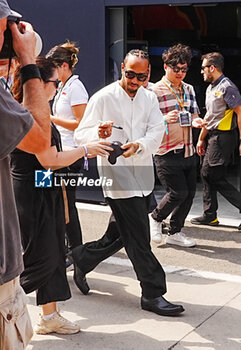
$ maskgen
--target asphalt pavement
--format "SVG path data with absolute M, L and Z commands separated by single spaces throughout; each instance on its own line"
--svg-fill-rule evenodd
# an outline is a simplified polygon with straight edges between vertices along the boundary
M 187 222 L 183 231 L 197 240 L 197 246 L 193 248 L 186 248 L 176 247 L 165 244 L 165 234 L 163 243 L 159 245 L 152 243 L 153 250 L 158 259 L 163 265 L 167 275 L 168 292 L 165 296 L 169 301 L 182 304 L 186 311 L 178 317 L 163 317 L 140 309 L 140 288 L 129 260 L 123 250 L 99 265 L 94 271 L 87 275 L 91 291 L 87 296 L 82 295 L 73 282 L 73 271 L 68 272 L 68 278 L 73 297 L 68 301 L 59 304 L 63 316 L 80 324 L 82 330 L 79 334 L 71 335 L 35 335 L 26 349 L 45 350 L 73 350 L 77 349 L 108 350 L 167 350 L 171 349 L 206 350 L 216 349 L 227 350 L 241 350 L 241 269 L 240 265 L 241 255 L 241 232 L 237 230 L 240 221 L 240 214 L 224 201 L 220 203 L 219 217 L 220 227 L 195 226 Z M 80 219 L 83 231 L 84 241 L 88 241 L 99 238 L 105 231 L 110 213 L 109 208 L 105 206 L 99 206 L 78 204 Z M 29 297 L 29 308 L 33 325 L 37 323 L 40 308 L 35 305 L 35 294 L 31 293 Z M 188 219 L 202 212 L 198 197 Z

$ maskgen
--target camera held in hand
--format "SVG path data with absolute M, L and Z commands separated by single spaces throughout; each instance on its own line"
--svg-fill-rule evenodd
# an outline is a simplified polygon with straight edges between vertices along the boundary
M 118 141 L 113 141 L 110 146 L 111 146 L 112 149 L 113 147 L 113 151 L 109 151 L 109 153 L 108 160 L 110 164 L 114 165 L 116 162 L 118 157 L 122 155 L 123 154 L 125 150 L 121 148 L 122 145 L 123 144 Z
M 13 48 L 13 42 L 12 33 L 8 25 L 9 22 L 14 22 L 18 25 L 22 16 L 22 15 L 14 11 L 12 11 L 11 15 L 8 16 L 7 21 L 7 28 L 4 33 L 4 41 L 1 52 L 0 53 L 0 60 L 10 59 L 13 58 L 17 58 L 17 56 Z M 42 49 L 42 40 L 38 33 L 35 32 L 36 40 L 35 54 L 37 57 L 40 53 Z
M 15 22 L 17 25 L 22 17 L 20 14 L 14 11 L 12 11 L 12 14 L 8 16 L 7 21 L 7 28 L 4 33 L 4 41 L 2 49 L 0 53 L 0 59 L 7 59 L 11 57 L 14 58 L 16 58 L 16 53 L 14 52 L 13 45 L 12 33 L 8 25 L 9 22 Z

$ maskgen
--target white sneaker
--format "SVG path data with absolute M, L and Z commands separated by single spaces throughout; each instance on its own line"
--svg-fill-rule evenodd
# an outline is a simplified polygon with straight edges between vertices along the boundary
M 162 241 L 162 222 L 159 222 L 153 219 L 151 215 L 149 215 L 150 227 L 150 232 L 151 240 L 156 243 L 161 243 Z
M 41 314 L 40 317 L 40 321 L 37 325 L 34 331 L 38 334 L 47 334 L 55 332 L 55 333 L 62 334 L 72 334 L 80 332 L 80 326 L 66 319 L 62 316 L 61 316 L 59 312 L 56 312 L 56 314 L 48 320 L 45 320 Z
M 176 245 L 184 247 L 192 247 L 196 245 L 196 241 L 192 238 L 188 237 L 182 232 L 178 232 L 172 235 L 168 235 L 166 239 L 166 243 L 169 244 Z

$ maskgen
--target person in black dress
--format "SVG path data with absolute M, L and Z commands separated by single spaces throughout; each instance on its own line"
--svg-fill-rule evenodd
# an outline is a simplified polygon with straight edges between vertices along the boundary
M 65 217 L 62 187 L 46 188 L 34 188 L 34 176 L 35 170 L 42 170 L 49 169 L 54 170 L 62 168 L 71 164 L 88 153 L 88 156 L 107 155 L 110 149 L 108 142 L 97 142 L 66 151 L 62 151 L 60 135 L 53 123 L 51 125 L 52 130 L 51 145 L 47 150 L 35 155 L 16 149 L 11 153 L 11 169 L 22 238 L 24 265 L 24 270 L 20 277 L 20 283 L 26 293 L 36 292 L 37 305 L 41 305 L 43 313 L 35 331 L 39 334 L 45 334 L 53 332 L 65 334 L 72 334 L 80 331 L 79 325 L 72 323 L 61 316 L 57 310 L 56 302 L 69 299 L 71 295 L 66 275 L 64 242 L 65 230 Z M 58 83 L 57 70 L 51 60 L 41 57 L 37 59 L 46 94 L 46 98 L 50 100 L 54 97 Z M 19 67 L 15 71 L 13 91 L 14 97 L 22 103 L 22 88 L 19 76 Z

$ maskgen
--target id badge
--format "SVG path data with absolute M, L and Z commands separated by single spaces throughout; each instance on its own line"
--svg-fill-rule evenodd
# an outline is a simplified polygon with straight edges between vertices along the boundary
M 179 122 L 181 127 L 191 126 L 192 122 L 191 113 L 187 111 L 180 111 L 179 114 Z

